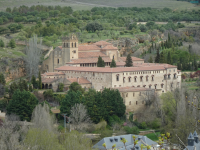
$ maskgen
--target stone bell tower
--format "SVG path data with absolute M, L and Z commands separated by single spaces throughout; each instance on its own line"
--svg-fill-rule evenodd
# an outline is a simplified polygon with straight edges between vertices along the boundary
M 72 34 L 68 37 L 64 37 L 63 40 L 62 48 L 63 52 L 63 57 L 62 55 L 64 63 L 64 64 L 68 62 L 70 62 L 71 59 L 78 59 L 78 39 L 75 34 Z

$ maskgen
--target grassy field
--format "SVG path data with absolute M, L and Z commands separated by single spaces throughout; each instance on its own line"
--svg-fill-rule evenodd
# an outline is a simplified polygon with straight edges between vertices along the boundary
M 154 141 L 158 141 L 158 137 L 160 135 L 160 132 L 156 132 L 157 136 L 158 135 L 157 137 L 154 133 L 147 134 L 144 136 L 146 136 L 150 139 Z
M 63 6 L 70 6 L 75 10 L 86 10 L 96 6 L 101 7 L 107 6 L 110 7 L 145 7 L 158 8 L 162 8 L 167 7 L 176 10 L 184 10 L 199 9 L 200 7 L 190 3 L 186 2 L 179 1 L 173 0 L 122 0 L 100 0 L 102 1 L 96 0 L 78 0 L 74 1 L 66 0 L 0 0 L 0 10 L 4 10 L 8 7 L 17 7 L 21 5 L 31 6 L 34 5 L 49 5 L 54 6 L 58 5 Z

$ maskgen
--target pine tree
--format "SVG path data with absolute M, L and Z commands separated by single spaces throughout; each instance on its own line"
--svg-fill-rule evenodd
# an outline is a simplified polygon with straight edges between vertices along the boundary
M 38 77 L 39 79 L 38 84 L 38 88 L 41 89 L 42 89 L 42 85 L 41 74 L 39 70 Z
M 126 60 L 125 64 L 126 62 L 125 66 L 128 67 L 132 67 L 133 65 L 132 59 L 130 54 L 128 54 Z
M 151 55 L 148 61 L 149 63 L 153 63 L 153 59 Z
M 105 67 L 105 63 L 103 59 L 101 59 L 103 58 L 99 56 L 98 58 L 97 67 Z
M 15 48 L 16 46 L 15 40 L 13 39 L 11 39 L 9 43 L 9 45 L 11 48 Z
M 160 58 L 159 49 L 157 49 L 157 54 L 155 59 L 155 63 L 159 63 L 160 62 Z
M 113 58 L 110 66 L 110 68 L 112 68 L 116 67 L 116 63 L 114 59 Z

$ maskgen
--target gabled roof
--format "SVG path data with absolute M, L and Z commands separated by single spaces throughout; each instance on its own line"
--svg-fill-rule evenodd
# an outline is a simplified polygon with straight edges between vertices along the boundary
M 97 148 L 102 150 L 106 149 L 101 145 L 104 143 L 106 144 L 106 148 L 108 149 L 112 149 L 112 147 L 115 143 L 116 144 L 116 148 L 120 150 L 125 150 L 125 148 L 123 142 L 121 142 L 121 139 L 124 138 L 127 140 L 126 145 L 127 150 L 131 150 L 132 147 L 133 149 L 133 140 L 132 136 L 134 135 L 130 134 L 128 135 L 123 135 L 111 137 L 106 137 L 101 140 L 96 144 L 93 147 L 93 148 Z M 136 135 L 136 140 L 138 140 L 138 144 L 135 146 L 139 148 L 137 149 L 140 150 L 140 145 L 142 144 L 147 145 L 145 144 L 149 145 L 153 146 L 151 145 L 157 146 L 157 143 L 151 140 L 145 136 Z M 144 150 L 146 150 L 145 148 Z M 138 139 L 139 138 L 141 139 Z
M 147 66 L 131 67 L 118 67 L 114 68 L 104 67 L 106 68 L 100 67 L 82 67 L 66 66 L 62 66 L 58 68 L 57 68 L 54 70 L 61 71 L 75 71 L 92 72 L 99 72 L 106 73 L 104 72 L 111 73 L 127 72 L 140 71 L 144 71 L 161 70 L 165 70 L 167 68 L 178 68 L 175 66 L 171 65 L 161 64 L 163 65 L 157 64 L 155 64 L 151 66 Z M 79 60 L 81 60 L 80 58 Z
M 78 50 L 79 51 L 86 51 L 95 50 L 99 50 L 102 48 L 97 47 L 99 46 L 93 45 L 79 45 Z
M 190 133 L 188 139 L 194 139 L 193 135 L 191 134 L 193 133 Z
M 118 48 L 113 46 L 114 45 L 108 45 L 104 47 L 103 46 L 102 50 L 118 50 Z
M 42 83 L 52 83 L 60 79 L 61 78 L 54 79 L 56 78 L 42 78 Z
M 71 83 L 76 82 L 80 84 L 91 84 L 91 82 L 86 79 L 82 77 L 80 78 L 67 78 L 67 80 Z
M 79 52 L 78 55 L 79 60 L 81 58 L 86 58 L 97 57 L 102 56 L 100 57 L 104 57 L 108 56 L 101 52 Z
M 112 44 L 105 41 L 98 41 L 98 42 L 91 44 L 93 45 L 104 46 L 108 45 L 112 45 Z

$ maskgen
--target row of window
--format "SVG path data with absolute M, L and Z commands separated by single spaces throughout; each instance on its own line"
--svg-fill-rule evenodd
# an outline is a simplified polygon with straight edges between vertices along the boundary
M 116 76 L 116 81 L 119 81 L 119 75 Z M 143 82 L 143 76 L 140 77 L 140 82 Z M 151 76 L 150 80 L 151 79 L 151 81 L 154 81 L 154 76 Z M 123 79 L 123 83 L 125 83 L 126 78 L 124 76 Z M 128 82 L 131 82 L 131 77 L 128 77 Z M 134 82 L 137 82 L 137 77 L 134 77 Z M 148 81 L 149 80 L 149 76 L 146 76 L 146 81 Z
M 142 101 L 142 104 L 145 104 L 145 101 Z M 129 101 L 129 105 L 131 105 L 131 101 Z M 138 101 L 136 101 L 136 106 L 138 103 Z
M 64 43 L 64 45 L 62 46 L 69 48 L 70 47 L 70 43 Z M 76 41 L 74 44 L 72 41 L 71 46 L 72 47 L 77 47 Z

